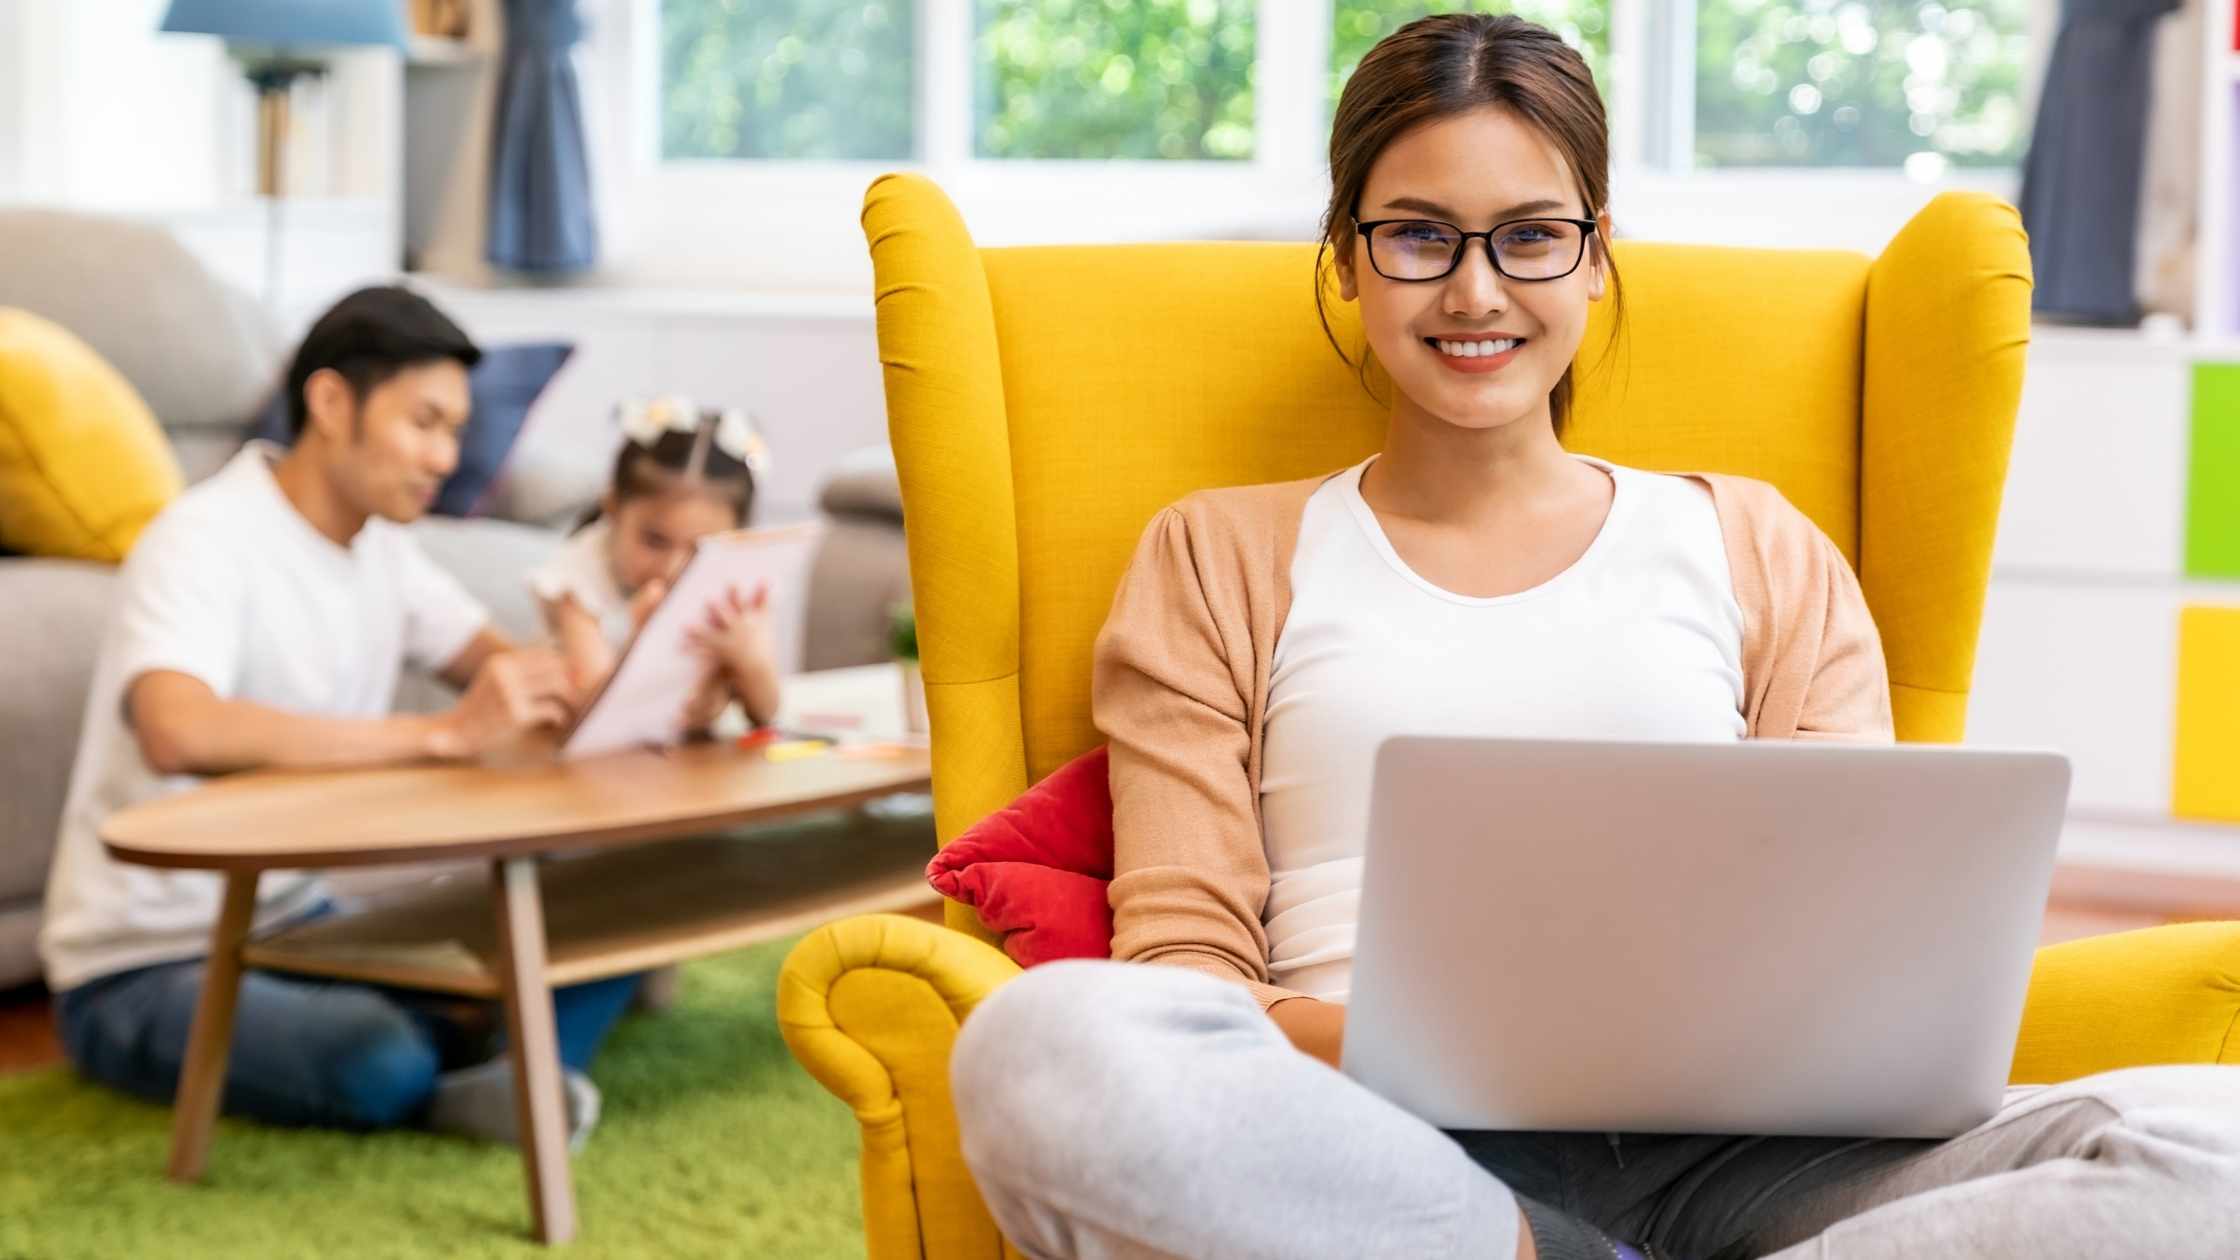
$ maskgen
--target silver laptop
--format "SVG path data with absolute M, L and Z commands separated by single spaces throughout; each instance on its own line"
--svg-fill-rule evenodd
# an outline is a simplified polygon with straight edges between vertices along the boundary
M 1376 765 L 1342 1068 L 1364 1085 L 1441 1128 L 1946 1137 L 1984 1121 L 1998 1104 L 2008 1073 L 2069 786 L 2068 760 L 2050 753 L 1812 743 L 1652 744 L 1403 737 L 1382 744 Z

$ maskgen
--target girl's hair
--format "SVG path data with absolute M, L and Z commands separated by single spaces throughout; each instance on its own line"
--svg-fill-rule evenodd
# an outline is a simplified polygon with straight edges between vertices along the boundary
M 698 409 L 697 423 L 691 428 L 663 428 L 654 436 L 626 436 L 614 462 L 610 483 L 611 499 L 616 503 L 688 489 L 720 496 L 732 504 L 737 522 L 743 526 L 749 518 L 756 486 L 755 473 L 748 459 L 725 450 L 717 435 L 725 414 L 721 409 Z M 584 524 L 597 520 L 601 512 L 595 508 Z
M 1330 343 L 1367 383 L 1368 350 L 1357 365 L 1338 343 L 1324 304 L 1330 260 L 1352 257 L 1360 201 L 1374 161 L 1392 141 L 1419 126 L 1489 106 L 1502 107 L 1538 131 L 1559 151 L 1578 183 L 1586 217 L 1598 217 L 1608 206 L 1608 132 L 1604 107 L 1585 60 L 1551 31 L 1514 15 L 1448 14 L 1417 19 L 1381 41 L 1364 57 L 1345 86 L 1334 116 L 1329 155 L 1332 192 L 1323 220 L 1315 276 L 1317 310 Z M 1612 342 L 1624 310 L 1615 265 L 1599 233 L 1591 239 L 1592 261 L 1605 267 L 1613 303 Z M 1572 368 L 1568 367 L 1550 393 L 1550 413 L 1560 435 L 1573 400 Z

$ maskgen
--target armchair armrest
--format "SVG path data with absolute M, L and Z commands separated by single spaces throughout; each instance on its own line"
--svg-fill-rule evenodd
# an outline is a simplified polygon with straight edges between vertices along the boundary
M 2240 1064 L 2240 921 L 2181 924 L 2087 938 L 2045 947 L 2036 956 L 2010 1078 L 2014 1083 L 2047 1084 L 2131 1066 L 2189 1063 Z
M 1000 1257 L 1007 1250 L 964 1165 L 948 1076 L 950 1051 L 962 1021 L 972 1008 L 1021 969 L 997 949 L 962 933 L 915 918 L 886 914 L 844 919 L 811 932 L 791 951 L 780 972 L 777 1005 L 781 1032 L 798 1063 L 855 1112 L 862 1130 L 861 1177 L 867 1253 L 873 1260 L 895 1257 Z

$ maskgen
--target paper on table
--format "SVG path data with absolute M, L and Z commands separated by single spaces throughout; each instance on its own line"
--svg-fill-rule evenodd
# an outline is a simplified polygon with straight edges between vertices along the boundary
M 820 528 L 814 524 L 730 532 L 702 538 L 670 590 L 625 650 L 613 673 L 586 709 L 561 747 L 562 758 L 577 758 L 638 746 L 676 744 L 683 736 L 683 712 L 707 667 L 706 659 L 691 647 L 689 637 L 715 600 L 734 587 L 751 599 L 757 587 L 766 588 L 781 673 L 796 655 L 808 566 Z

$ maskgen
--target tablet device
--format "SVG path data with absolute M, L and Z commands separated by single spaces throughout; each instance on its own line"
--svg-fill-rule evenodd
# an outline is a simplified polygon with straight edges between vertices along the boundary
M 562 742 L 560 756 L 573 759 L 634 747 L 678 744 L 684 737 L 683 711 L 708 670 L 708 661 L 689 642 L 693 628 L 705 625 L 708 608 L 734 588 L 750 599 L 761 588 L 773 610 L 774 647 L 781 672 L 790 672 L 800 654 L 801 602 L 819 525 L 808 524 L 733 531 L 703 537 L 654 611 L 633 635 L 607 679 L 585 705 Z

